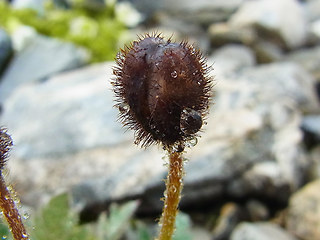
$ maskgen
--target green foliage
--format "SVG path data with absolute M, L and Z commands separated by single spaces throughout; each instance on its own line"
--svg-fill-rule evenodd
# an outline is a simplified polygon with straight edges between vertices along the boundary
M 11 240 L 12 239 L 11 234 L 8 227 L 7 227 L 6 223 L 3 223 L 0 219 L 0 235 L 1 239 Z
M 126 30 L 125 26 L 117 20 L 114 14 L 114 4 L 109 4 L 106 8 L 99 11 L 94 11 L 84 8 L 80 5 L 70 9 L 64 9 L 56 7 L 50 0 L 46 5 L 45 12 L 44 14 L 39 14 L 35 11 L 31 9 L 13 9 L 4 1 L 0 1 L 0 25 L 9 31 L 13 31 L 20 25 L 27 25 L 33 27 L 38 33 L 53 37 L 56 37 L 66 41 L 69 41 L 86 48 L 91 52 L 92 62 L 96 62 L 114 59 L 114 58 L 119 46 L 118 42 L 121 34 Z
M 173 240 L 191 240 L 191 234 L 190 227 L 191 229 L 191 224 L 189 216 L 180 212 L 177 216 L 176 221 L 176 231 L 174 235 L 173 236 Z
M 69 207 L 67 194 L 61 194 L 51 199 L 51 201 L 36 214 L 27 220 L 27 226 L 33 226 L 28 228 L 30 232 L 32 240 L 118 240 L 122 239 L 141 240 L 152 240 L 154 239 L 149 228 L 142 221 L 133 219 L 133 215 L 138 206 L 138 201 L 132 201 L 122 205 L 112 204 L 108 214 L 102 214 L 97 223 L 80 225 L 77 216 L 73 213 Z M 189 216 L 180 212 L 177 216 L 176 221 L 176 231 L 173 237 L 173 240 L 191 240 L 191 225 Z M 6 224 L 0 221 L 0 238 L 8 240 L 12 239 L 11 234 Z
M 40 213 L 36 216 L 34 220 L 35 228 L 32 234 L 32 238 L 38 240 L 54 240 L 58 239 L 63 240 L 79 240 L 94 239 L 94 237 L 90 236 L 90 233 L 86 227 L 83 227 L 77 224 L 78 220 L 74 214 L 69 211 L 67 194 L 62 194 L 52 199 L 47 206 L 44 207 Z
M 100 233 L 99 239 L 102 240 L 118 240 L 128 229 L 130 220 L 137 207 L 137 202 L 130 202 L 120 207 L 119 207 L 115 205 L 111 205 L 109 217 L 105 214 L 102 214 L 99 220 L 98 229 L 98 233 Z

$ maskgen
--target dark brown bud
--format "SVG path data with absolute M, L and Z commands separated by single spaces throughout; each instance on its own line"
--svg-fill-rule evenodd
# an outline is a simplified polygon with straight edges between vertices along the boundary
M 171 146 L 176 143 L 181 144 L 186 141 L 195 137 L 202 125 L 203 119 L 207 113 L 209 102 L 211 95 L 211 79 L 208 75 L 209 68 L 200 52 L 186 42 L 177 43 L 173 43 L 170 39 L 166 41 L 159 35 L 147 35 L 135 42 L 118 53 L 116 61 L 117 65 L 114 69 L 114 73 L 116 77 L 112 82 L 116 96 L 117 106 L 120 112 L 120 119 L 124 125 L 130 129 L 135 130 L 135 143 L 147 146 L 155 142 L 161 142 L 166 146 Z
M 0 175 L 4 167 L 10 150 L 11 150 L 12 144 L 13 146 L 12 140 L 9 134 L 7 134 L 7 132 L 5 128 L 0 127 Z

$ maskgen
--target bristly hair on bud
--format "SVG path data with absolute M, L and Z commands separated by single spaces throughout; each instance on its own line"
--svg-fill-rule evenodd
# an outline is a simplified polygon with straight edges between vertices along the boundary
M 7 134 L 7 132 L 6 128 L 0 127 L 0 174 L 3 169 L 7 160 L 8 156 L 9 153 L 13 144 L 12 140 L 9 134 Z
M 171 39 L 165 40 L 161 34 L 147 34 L 118 52 L 116 59 L 117 66 L 113 70 L 115 77 L 112 81 L 113 88 L 116 98 L 116 102 L 115 106 L 119 109 L 119 119 L 127 128 L 135 131 L 135 143 L 140 145 L 146 147 L 154 143 L 162 143 L 165 147 L 169 147 L 178 144 L 182 149 L 185 142 L 198 136 L 197 133 L 202 126 L 203 120 L 207 115 L 211 97 L 212 79 L 208 73 L 211 68 L 206 64 L 206 60 L 200 52 L 185 41 L 178 43 L 174 43 Z

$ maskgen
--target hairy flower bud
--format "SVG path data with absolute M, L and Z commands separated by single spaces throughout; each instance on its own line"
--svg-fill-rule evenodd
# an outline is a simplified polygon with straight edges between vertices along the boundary
M 116 96 L 117 106 L 120 112 L 119 118 L 124 125 L 130 129 L 135 130 L 135 143 L 147 146 L 155 142 L 157 143 L 161 142 L 165 146 L 171 146 L 175 144 L 182 144 L 186 141 L 196 137 L 196 133 L 200 130 L 204 118 L 208 111 L 209 101 L 211 96 L 212 80 L 208 75 L 209 68 L 206 64 L 206 61 L 199 51 L 184 41 L 180 43 L 173 43 L 170 39 L 166 40 L 160 35 L 153 34 L 144 36 L 119 52 L 116 59 L 117 65 L 114 69 L 115 78 L 112 82 Z

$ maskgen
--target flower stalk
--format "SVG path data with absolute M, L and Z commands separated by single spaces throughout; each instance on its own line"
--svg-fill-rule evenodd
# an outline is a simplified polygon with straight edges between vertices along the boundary
M 4 217 L 7 221 L 11 232 L 13 236 L 14 240 L 20 240 L 29 239 L 29 236 L 25 228 L 12 195 L 6 184 L 3 174 L 3 170 L 10 150 L 12 146 L 12 140 L 10 136 L 6 132 L 5 128 L 0 128 L 0 208 Z
M 161 219 L 160 220 L 160 225 L 161 227 L 158 240 L 171 240 L 173 234 L 175 230 L 175 222 L 176 216 L 178 212 L 178 206 L 180 201 L 182 188 L 183 188 L 184 164 L 183 158 L 181 152 L 171 152 L 169 156 L 168 174 L 166 181 L 166 189 L 164 195 L 165 199 L 164 200 L 164 205 Z

